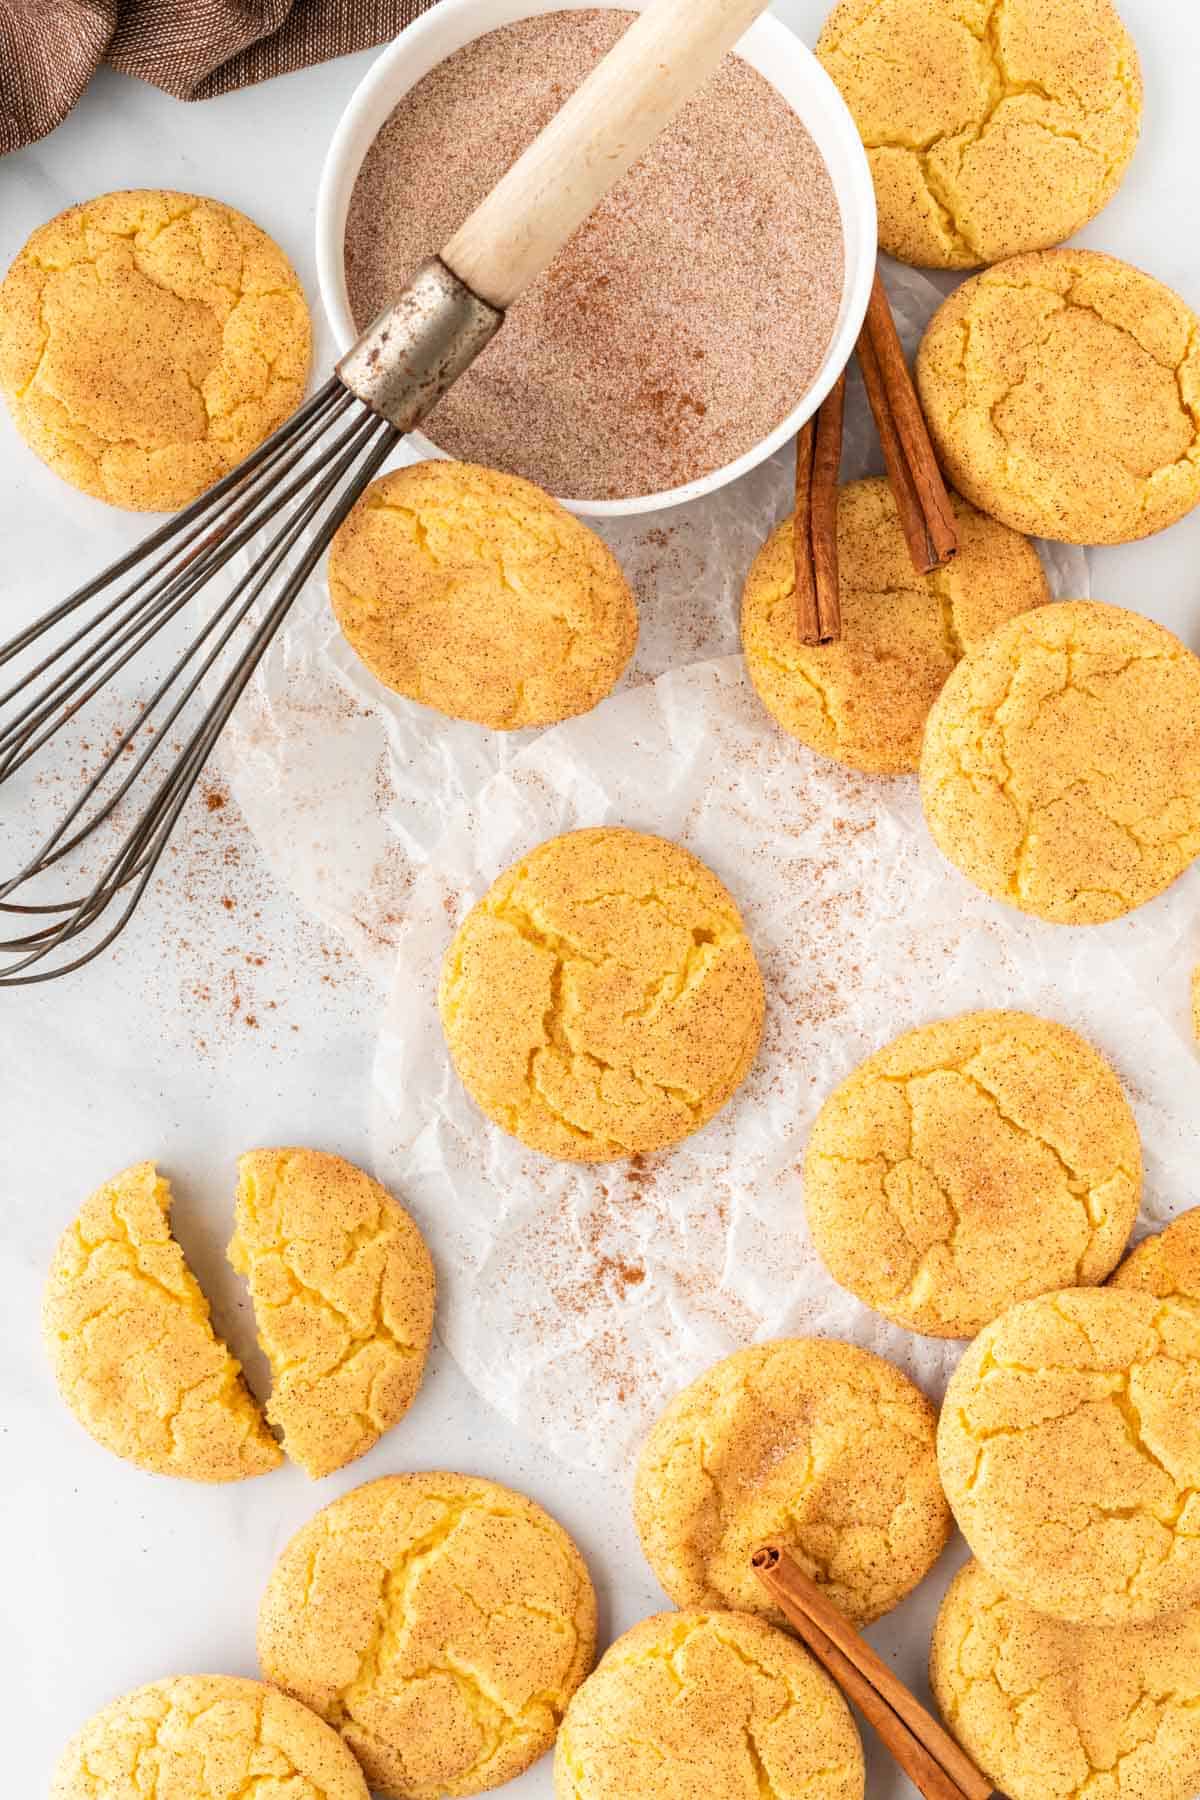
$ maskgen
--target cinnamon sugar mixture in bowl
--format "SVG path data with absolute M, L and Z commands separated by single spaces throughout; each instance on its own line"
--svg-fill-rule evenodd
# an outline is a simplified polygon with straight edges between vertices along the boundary
M 837 322 L 843 283 L 843 226 L 832 180 L 812 137 L 780 93 L 749 64 L 730 55 L 704 90 L 683 111 L 510 313 L 503 330 L 425 423 L 425 436 L 451 456 L 516 472 L 567 500 L 617 500 L 666 492 L 722 468 L 759 444 L 800 401 L 821 368 Z M 632 13 L 588 8 L 544 14 L 494 29 L 443 60 L 402 99 L 368 149 L 350 200 L 345 239 L 346 277 L 353 320 L 360 330 L 397 294 L 419 261 L 436 252 L 626 29 Z

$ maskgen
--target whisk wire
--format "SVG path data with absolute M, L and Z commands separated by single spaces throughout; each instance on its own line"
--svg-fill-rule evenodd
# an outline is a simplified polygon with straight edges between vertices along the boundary
M 156 736 L 152 726 L 150 744 L 104 807 L 91 816 L 83 832 L 67 839 L 64 835 L 94 797 L 136 736 L 147 725 L 158 704 L 255 576 L 254 564 L 196 633 L 191 644 L 140 710 L 137 719 L 123 732 L 95 775 L 44 844 L 17 875 L 0 888 L 0 897 L 66 854 L 109 815 L 132 786 L 195 689 L 193 682 Z M 171 586 L 179 588 L 176 601 L 159 621 L 135 640 L 133 652 L 143 647 L 169 617 L 182 608 L 205 579 L 249 540 L 259 523 L 257 519 L 241 534 L 224 533 L 214 547 L 212 562 L 186 568 Z M 56 714 L 56 722 L 27 745 L 13 767 L 28 759 L 108 680 L 108 674 L 83 696 L 77 696 L 77 685 L 66 680 L 69 671 L 62 672 L 59 686 L 41 709 Z M 304 487 L 310 485 L 320 466 L 310 467 L 272 503 L 279 508 Z M 332 447 L 336 453 L 356 432 L 363 435 L 372 422 L 361 418 Z M 60 715 L 59 696 L 71 699 L 72 707 Z M 218 646 L 218 655 L 232 633 L 228 632 Z M 212 657 L 205 662 L 201 675 L 211 666 Z
M 270 521 L 274 529 L 110 749 L 99 769 L 21 871 L 0 887 L 0 911 L 43 921 L 0 946 L 18 959 L 0 973 L 0 986 L 32 984 L 80 968 L 110 946 L 133 916 L 208 757 L 280 625 L 349 509 L 374 477 L 403 434 L 365 406 L 334 377 L 285 426 L 212 490 L 0 649 L 0 667 L 152 557 L 153 562 L 0 698 L 0 706 L 49 676 L 20 714 L 0 732 L 0 782 L 15 772 L 82 710 Z M 86 893 L 79 898 L 17 902 L 9 896 L 75 851 L 127 799 L 289 559 L 292 566 L 145 808 Z M 125 897 L 111 928 L 70 960 L 37 966 L 91 930 L 123 892 Z M 88 811 L 143 731 L 148 738 L 111 794 Z M 160 719 L 156 712 L 172 693 L 171 705 Z
M 127 552 L 0 647 L 0 666 L 4 665 L 75 610 L 216 508 L 229 492 L 242 484 L 262 463 L 277 456 L 291 442 L 298 430 L 335 397 L 350 405 L 355 397 L 332 376 L 299 410 L 230 472 L 187 506 L 142 539 Z
M 269 562 L 247 599 L 166 718 L 154 727 L 150 722 L 160 702 L 235 605 L 261 565 L 252 565 L 213 611 L 169 673 L 140 707 L 138 716 L 119 738 L 76 802 L 17 881 L 69 853 L 81 841 L 79 836 L 62 841 L 63 833 L 97 793 L 140 731 L 148 727 L 150 742 L 103 809 L 91 815 L 84 831 L 89 832 L 112 812 L 166 738 L 167 733 L 227 644 L 295 538 L 284 538 L 281 554 Z M 249 542 L 260 528 L 262 519 L 255 515 L 239 531 L 223 539 L 220 560 L 196 573 L 189 571 L 169 609 L 164 609 L 158 623 L 147 628 L 132 648 L 134 654 L 187 604 L 211 574 Z M 350 426 L 332 445 L 328 454 L 335 454 L 351 443 L 351 460 L 380 421 L 369 417 Z M 281 511 L 312 482 L 317 470 L 310 469 L 270 501 L 270 511 Z M 64 721 L 60 720 L 24 749 L 16 767 L 53 736 Z M 107 674 L 74 704 L 78 707 L 108 682 Z M 15 884 L 0 887 L 0 898 Z
M 104 634 L 100 647 L 75 659 L 0 734 L 0 782 L 22 765 L 139 650 L 213 572 L 224 564 L 253 534 L 253 529 L 234 543 L 229 542 L 239 521 L 253 505 L 263 512 L 281 503 L 270 486 L 278 477 L 275 466 L 287 455 L 279 474 L 287 474 L 353 398 L 343 391 L 328 411 L 309 421 L 297 441 L 278 444 L 276 457 L 248 478 L 239 491 L 241 502 L 215 532 L 206 513 L 168 553 L 24 676 L 21 682 L 0 697 L 0 707 L 27 688 L 74 647 L 101 630 Z M 26 646 L 51 627 L 54 615 L 47 615 L 21 637 Z M 33 736 L 51 718 L 56 720 L 52 730 Z M 141 583 L 160 574 L 162 578 L 144 590 Z M 192 545 L 206 530 L 209 537 L 195 549 Z M 132 596 L 134 601 L 123 614 L 116 611 Z M 12 645 L 0 653 L 0 663 L 8 659 Z M 80 694 L 91 676 L 97 677 L 92 687 Z M 102 589 L 92 582 L 90 598 Z

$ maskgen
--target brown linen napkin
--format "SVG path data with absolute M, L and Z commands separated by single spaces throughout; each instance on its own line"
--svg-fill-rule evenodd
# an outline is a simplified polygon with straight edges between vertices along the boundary
M 0 154 L 47 134 L 67 115 L 101 61 L 188 101 L 207 98 L 389 40 L 432 4 L 435 0 L 0 0 Z

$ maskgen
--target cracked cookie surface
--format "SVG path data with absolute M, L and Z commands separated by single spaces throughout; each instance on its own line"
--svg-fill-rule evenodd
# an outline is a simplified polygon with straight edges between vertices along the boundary
M 1200 1611 L 1190 1609 L 1141 1625 L 1082 1627 L 1047 1618 L 1009 1596 L 976 1562 L 960 1571 L 946 1594 L 935 1625 L 930 1658 L 931 1685 L 944 1719 L 976 1763 L 1013 1800 L 1188 1800 L 1200 1789 Z
M 1089 221 L 1115 194 L 1139 140 L 1143 93 L 1136 49 L 1111 0 L 840 0 L 821 33 L 816 52 L 846 99 L 867 150 L 876 189 L 881 247 L 901 261 L 924 267 L 966 269 L 1058 244 Z
M 433 1323 L 435 1282 L 432 1260 L 414 1221 L 381 1185 L 339 1157 L 303 1148 L 253 1151 L 240 1157 L 235 1234 L 228 1253 L 232 1266 L 249 1280 L 260 1342 L 271 1366 L 273 1383 L 266 1409 L 268 1419 L 281 1432 L 285 1453 L 318 1479 L 363 1454 L 408 1410 L 421 1381 Z
M 183 1676 L 158 1681 L 124 1695 L 92 1717 L 64 1752 L 54 1778 L 50 1800 L 170 1800 L 285 1800 L 370 1800 L 361 1770 L 336 1733 L 296 1701 L 257 1681 L 225 1676 Z
M 922 341 L 915 366 L 921 398 L 947 479 L 975 505 L 1018 531 L 1078 544 L 1117 544 L 1146 537 L 1176 522 L 1200 502 L 1200 321 L 1168 287 L 1128 264 L 1097 252 L 1064 249 L 1015 258 L 965 282 L 937 309 Z
M 0 284 L 0 386 L 19 432 L 36 454 L 69 483 L 102 500 L 133 510 L 179 509 L 228 472 L 293 412 L 303 396 L 310 363 L 311 327 L 303 291 L 287 257 L 250 219 L 220 202 L 170 191 L 138 190 L 107 194 L 65 211 L 34 232 Z
M 359 1487 L 316 1515 L 287 1545 L 271 1576 L 259 1614 L 258 1653 L 264 1674 L 337 1729 L 362 1766 L 371 1789 L 396 1800 L 430 1800 L 475 1794 L 512 1779 L 550 1748 L 569 1699 L 593 1663 L 596 1625 L 595 1596 L 583 1559 L 565 1531 L 535 1503 L 492 1482 L 453 1473 L 393 1476 Z
M 1200 661 L 1169 632 L 1146 618 L 1099 602 L 1077 601 L 1043 607 L 1003 627 L 959 663 L 929 714 L 921 765 L 921 795 L 926 819 L 937 847 L 962 873 L 993 897 L 1052 922 L 1079 925 L 1111 921 L 1158 896 L 1200 855 Z
M 935 1461 L 936 1412 L 925 1396 L 892 1365 L 861 1348 L 834 1340 L 797 1338 L 748 1347 L 723 1360 L 677 1397 L 656 1424 L 641 1452 L 634 1489 L 635 1520 L 645 1555 L 675 1605 L 730 1607 L 779 1620 L 750 1565 L 751 1555 L 765 1541 L 782 1542 L 838 1606 L 859 1623 L 868 1623 L 896 1606 L 928 1572 L 945 1546 L 951 1524 Z
M 786 520 L 771 535 L 751 566 L 742 600 L 741 631 L 748 672 L 766 708 L 785 730 L 822 754 L 869 773 L 900 774 L 917 769 L 927 711 L 965 650 L 1020 612 L 1049 600 L 1048 584 L 1038 554 L 1029 541 L 952 496 L 961 548 L 949 566 L 924 577 L 914 572 L 889 483 L 871 477 L 841 486 L 838 499 L 838 558 L 843 630 L 838 643 L 812 647 L 801 642 L 796 600 L 792 520 Z
M 678 1142 L 707 1123 L 734 1094 L 757 1054 L 764 1016 L 764 985 L 739 912 L 728 893 L 710 870 L 682 846 L 617 826 L 576 831 L 545 842 L 501 876 L 463 922 L 444 959 L 439 995 L 442 1023 L 454 1065 L 469 1093 L 489 1119 L 530 1147 L 566 1161 L 602 1161 L 655 1151 Z
M 549 725 L 590 710 L 614 688 L 634 649 L 638 627 L 636 603 L 614 556 L 600 538 L 541 489 L 518 477 L 465 463 L 431 460 L 387 474 L 371 485 L 340 528 L 331 547 L 328 576 L 335 615 L 347 640 L 372 673 L 389 688 L 449 716 L 502 730 Z
M 1111 1278 L 1110 1286 L 1148 1293 L 1160 1299 L 1177 1298 L 1200 1302 L 1200 1206 L 1184 1213 L 1158 1233 L 1143 1240 L 1124 1260 Z
M 1071 1290 L 1022 1302 L 985 1328 L 966 1352 L 949 1384 L 939 1423 L 938 1456 L 947 1498 L 975 1556 L 1007 1591 L 1045 1614 L 1083 1625 L 1148 1620 L 1200 1602 L 1200 1310 L 1191 1303 L 1108 1287 Z
M 836 1280 L 877 1311 L 912 1330 L 935 1336 L 969 1338 L 1014 1302 L 1049 1290 L 1100 1283 L 1116 1265 L 1136 1221 L 1142 1182 L 1142 1159 L 1136 1124 L 1117 1078 L 1105 1059 L 1072 1030 L 1029 1014 L 998 1011 L 971 1014 L 908 1031 L 860 1065 L 823 1104 L 807 1146 L 804 1172 L 806 1209 L 816 1248 Z
M 863 1751 L 850 1711 L 834 1683 L 796 1641 L 759 1619 L 734 1611 L 694 1611 L 648 1617 L 616 1641 L 571 1703 L 555 1749 L 554 1780 L 556 1800 L 697 1800 L 743 1800 L 751 1794 L 770 1800 L 861 1800 L 864 1789 Z
M 282 1456 L 243 1380 L 238 1362 L 213 1332 L 207 1303 L 169 1229 L 170 1189 L 151 1161 L 124 1170 L 91 1195 L 57 1246 L 43 1300 L 44 1332 L 60 1393 L 85 1430 L 107 1449 L 149 1471 L 205 1482 L 230 1481 L 267 1472 L 281 1464 Z

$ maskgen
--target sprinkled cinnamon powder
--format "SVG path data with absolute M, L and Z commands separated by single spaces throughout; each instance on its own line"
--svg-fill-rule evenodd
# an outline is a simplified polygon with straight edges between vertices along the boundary
M 500 335 L 431 416 L 426 433 L 448 454 L 521 473 L 562 497 L 601 499 L 664 491 L 723 466 L 760 442 L 811 386 L 829 344 L 842 294 L 843 254 L 840 215 L 828 171 L 810 136 L 777 91 L 746 63 L 729 56 L 715 76 L 578 232 L 547 272 L 511 312 Z M 628 26 L 630 13 L 592 9 L 548 14 L 487 33 L 440 64 L 403 99 L 369 149 L 350 201 L 345 247 L 350 306 L 361 328 L 396 295 L 419 261 L 436 251 Z

